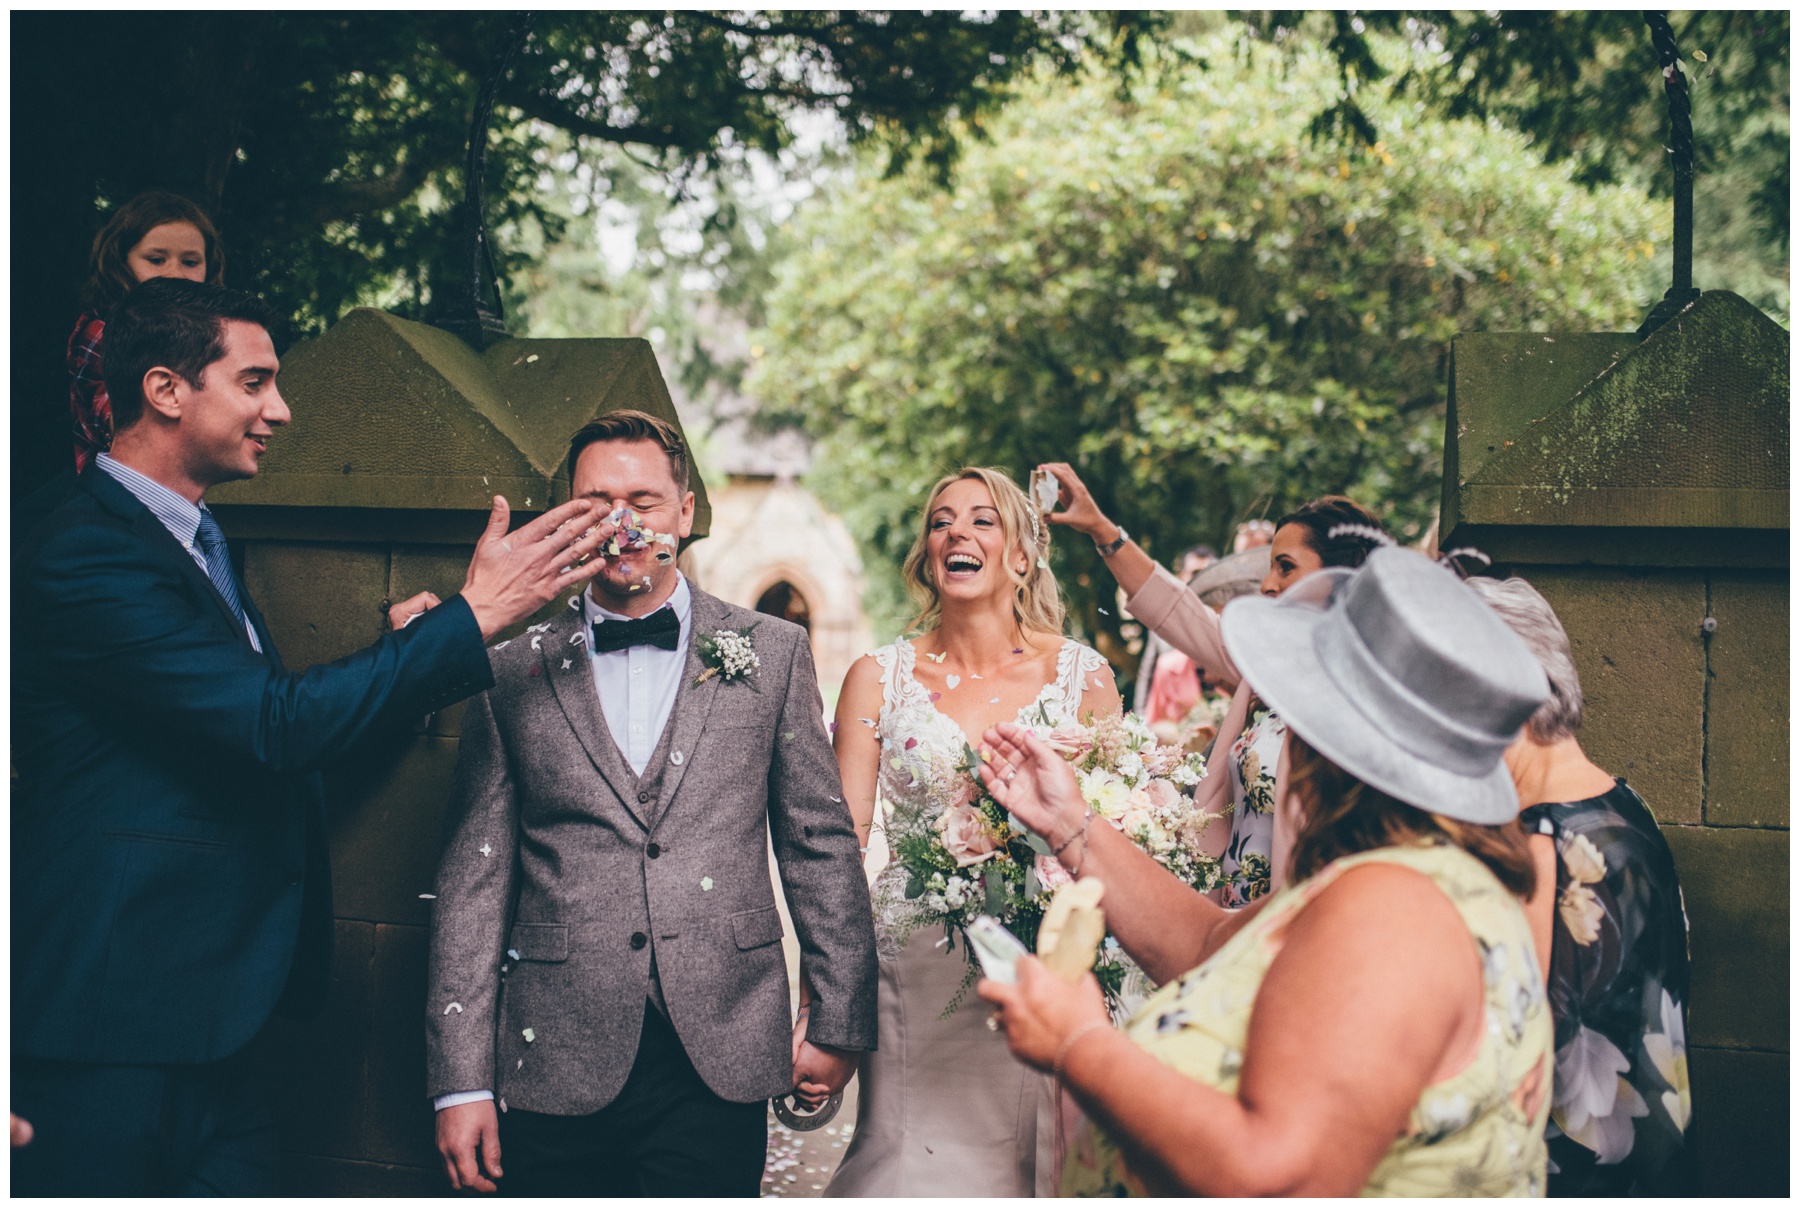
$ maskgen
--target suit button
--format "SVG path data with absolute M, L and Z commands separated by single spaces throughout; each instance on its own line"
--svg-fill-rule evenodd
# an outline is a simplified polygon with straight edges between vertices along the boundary
M 637 799 L 640 803 L 647 803 L 650 799 L 650 795 L 646 792 L 639 792 Z
M 631 935 L 630 940 L 631 947 L 635 950 L 640 950 L 644 948 L 648 941 L 646 935 L 641 932 L 636 932 Z
M 658 844 L 652 842 L 647 845 L 646 850 L 647 857 L 651 859 L 659 858 L 661 850 Z

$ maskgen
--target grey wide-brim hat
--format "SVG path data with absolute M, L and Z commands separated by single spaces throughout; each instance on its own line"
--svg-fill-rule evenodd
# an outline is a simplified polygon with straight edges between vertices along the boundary
M 1269 569 L 1270 549 L 1267 545 L 1221 557 L 1190 580 L 1188 586 L 1208 607 L 1219 611 L 1232 599 L 1257 592 Z
M 1414 551 L 1388 546 L 1373 551 L 1361 569 L 1317 571 L 1274 600 L 1261 597 L 1236 599 L 1222 613 L 1222 639 L 1245 680 L 1290 728 L 1326 758 L 1374 788 L 1431 813 L 1488 826 L 1516 818 L 1520 805 L 1502 754 L 1550 692 L 1542 667 L 1520 638 L 1455 573 Z

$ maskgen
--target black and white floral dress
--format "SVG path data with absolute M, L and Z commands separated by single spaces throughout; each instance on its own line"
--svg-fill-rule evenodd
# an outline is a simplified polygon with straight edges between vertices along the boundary
M 1609 793 L 1583 801 L 1534 805 L 1520 814 L 1526 832 L 1552 836 L 1557 850 L 1557 897 L 1548 985 L 1556 1038 L 1554 1093 L 1548 1137 L 1550 1196 L 1671 1195 L 1687 1191 L 1686 1133 L 1692 1119 L 1684 1029 L 1689 979 L 1687 922 L 1672 855 L 1650 811 L 1622 779 Z

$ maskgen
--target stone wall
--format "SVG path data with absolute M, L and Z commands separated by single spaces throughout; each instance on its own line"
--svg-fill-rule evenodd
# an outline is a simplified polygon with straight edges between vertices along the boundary
M 1592 759 L 1636 788 L 1657 817 L 1676 860 L 1690 923 L 1689 1069 L 1694 1115 L 1690 1133 L 1701 1193 L 1713 1195 L 1786 1195 L 1788 1186 L 1789 1074 L 1789 955 L 1788 576 L 1786 571 L 1664 571 L 1514 563 L 1500 569 L 1527 578 L 1551 601 L 1569 634 L 1589 710 L 1581 738 Z M 1709 636 L 1701 624 L 1710 615 L 1718 626 Z

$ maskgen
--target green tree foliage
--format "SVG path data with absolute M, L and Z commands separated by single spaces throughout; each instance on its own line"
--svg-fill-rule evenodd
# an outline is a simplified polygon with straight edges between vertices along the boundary
M 1156 59 L 1126 101 L 1105 80 L 1037 88 L 991 124 L 992 142 L 969 148 L 949 191 L 917 172 L 877 181 L 877 168 L 812 213 L 793 237 L 801 250 L 780 266 L 762 360 L 748 383 L 770 409 L 802 421 L 818 438 L 816 485 L 865 543 L 875 614 L 890 629 L 904 619 L 895 570 L 913 535 L 926 488 L 941 473 L 963 464 L 999 464 L 1019 475 L 1041 460 L 1072 460 L 1110 513 L 1165 557 L 1194 540 L 1224 541 L 1241 518 L 1276 514 L 1312 495 L 1344 491 L 1374 506 L 1404 538 L 1420 537 L 1438 501 L 1447 343 L 1459 330 L 1629 330 L 1662 288 L 1650 258 L 1667 235 L 1667 210 L 1636 189 L 1578 184 L 1569 163 L 1545 166 L 1522 136 L 1492 123 L 1434 117 L 1422 100 L 1367 100 L 1374 144 L 1357 158 L 1307 134 L 1337 85 L 1326 49 L 1276 51 L 1226 32 Z M 1085 541 L 1059 536 L 1054 566 L 1073 599 L 1075 626 L 1119 654 L 1112 582 Z M 1373 45 L 1398 70 L 1411 52 L 1387 40 Z
M 1418 97 L 1449 117 L 1495 118 L 1530 137 L 1534 149 L 1550 161 L 1569 161 L 1584 183 L 1634 183 L 1666 198 L 1674 181 L 1667 154 L 1668 106 L 1642 11 L 1594 10 L 1260 12 L 1247 15 L 1246 33 L 1283 48 L 1326 44 L 1340 87 L 1314 120 L 1315 131 L 1368 144 L 1363 106 L 1369 97 Z M 1710 10 L 1668 13 L 1691 90 L 1696 163 L 1695 276 L 1701 287 L 1736 291 L 1786 323 L 1789 300 L 1789 13 L 1779 9 L 1762 11 Z M 1407 37 L 1423 52 L 1401 67 L 1382 66 L 1369 41 L 1382 33 Z
M 461 269 L 456 217 L 473 100 L 514 17 L 504 12 L 209 11 L 191 12 L 34 12 L 13 19 L 14 277 L 25 322 L 14 326 L 14 493 L 67 463 L 61 348 L 76 315 L 88 245 L 108 208 L 149 187 L 175 188 L 207 206 L 220 222 L 233 284 L 260 292 L 291 320 L 292 335 L 317 333 L 351 305 L 371 302 L 414 316 L 426 313 Z M 1001 13 L 558 12 L 539 13 L 502 89 L 490 144 L 488 203 L 503 278 L 526 267 L 515 236 L 536 232 L 554 246 L 563 216 L 537 185 L 562 134 L 627 150 L 677 178 L 704 176 L 741 158 L 745 148 L 778 149 L 791 137 L 791 118 L 806 111 L 835 114 L 853 139 L 881 147 L 896 164 L 918 154 L 943 173 L 961 136 L 1010 95 L 1013 77 L 1039 63 L 1066 70 L 1088 53 L 1125 67 L 1155 17 Z

